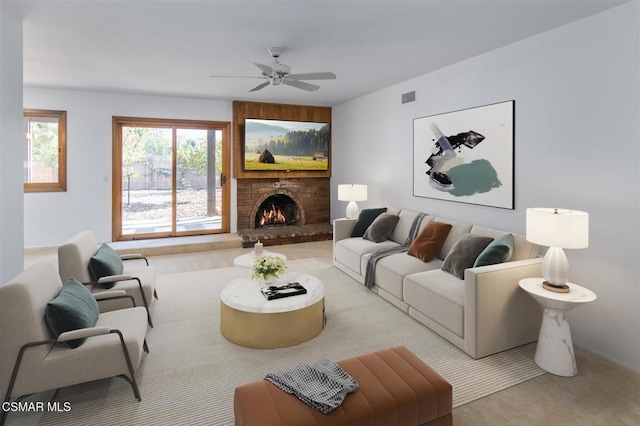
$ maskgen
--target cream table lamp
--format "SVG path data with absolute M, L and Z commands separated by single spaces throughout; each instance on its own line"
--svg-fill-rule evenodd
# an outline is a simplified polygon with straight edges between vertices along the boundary
M 570 291 L 567 282 L 569 278 L 569 261 L 562 248 L 573 249 L 587 248 L 589 243 L 588 232 L 589 218 L 588 213 L 582 211 L 554 208 L 527 208 L 526 213 L 526 239 L 532 243 L 549 246 L 543 261 L 543 287 L 548 290 L 562 293 Z
M 349 201 L 346 211 L 347 218 L 358 218 L 360 210 L 357 205 L 356 201 L 367 201 L 367 185 L 357 184 L 342 184 L 338 186 L 338 200 L 343 201 Z

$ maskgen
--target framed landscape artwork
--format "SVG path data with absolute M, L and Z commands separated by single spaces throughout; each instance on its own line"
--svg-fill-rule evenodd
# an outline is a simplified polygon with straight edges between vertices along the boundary
M 510 209 L 514 208 L 514 100 L 494 104 L 414 119 L 414 180 L 413 184 L 414 196 L 461 202 Z

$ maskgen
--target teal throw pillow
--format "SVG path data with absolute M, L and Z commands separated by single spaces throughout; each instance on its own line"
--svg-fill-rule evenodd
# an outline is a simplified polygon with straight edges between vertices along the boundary
M 388 208 L 365 209 L 361 211 L 352 231 L 351 237 L 362 237 L 367 229 L 377 217 L 381 214 L 386 212 Z
M 393 231 L 399 220 L 399 216 L 383 213 L 376 218 L 365 232 L 362 238 L 378 243 L 387 240 Z
M 465 269 L 473 267 L 475 261 L 480 254 L 493 240 L 493 238 L 473 235 L 468 233 L 461 236 L 448 253 L 442 265 L 441 269 L 454 275 L 460 279 L 464 279 L 464 273 Z
M 122 274 L 124 268 L 122 261 L 116 251 L 107 244 L 106 243 L 101 245 L 99 249 L 89 261 L 89 269 L 95 281 L 97 281 L 102 277 Z M 110 283 L 104 284 L 104 288 L 110 289 L 116 284 L 115 283 Z
M 514 238 L 512 234 L 506 234 L 494 239 L 480 254 L 472 267 L 476 267 L 490 265 L 506 262 L 511 258 L 514 248 Z
M 56 297 L 48 303 L 45 309 L 45 319 L 52 333 L 57 337 L 64 332 L 93 327 L 96 323 L 99 315 L 99 307 L 94 297 L 86 287 L 74 278 L 70 278 L 65 283 Z M 72 340 L 60 343 L 70 348 L 76 348 L 83 344 L 87 338 Z

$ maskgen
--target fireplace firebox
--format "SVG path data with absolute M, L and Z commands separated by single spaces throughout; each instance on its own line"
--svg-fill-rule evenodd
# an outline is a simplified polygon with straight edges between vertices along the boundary
M 299 224 L 299 210 L 294 200 L 286 194 L 276 194 L 269 197 L 262 202 L 257 211 L 255 218 L 255 229 L 263 227 L 292 226 Z

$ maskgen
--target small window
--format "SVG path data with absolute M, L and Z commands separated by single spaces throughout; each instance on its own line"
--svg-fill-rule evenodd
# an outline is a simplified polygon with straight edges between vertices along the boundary
M 62 111 L 25 109 L 23 113 L 24 121 L 24 192 L 61 192 L 66 191 L 66 112 Z

